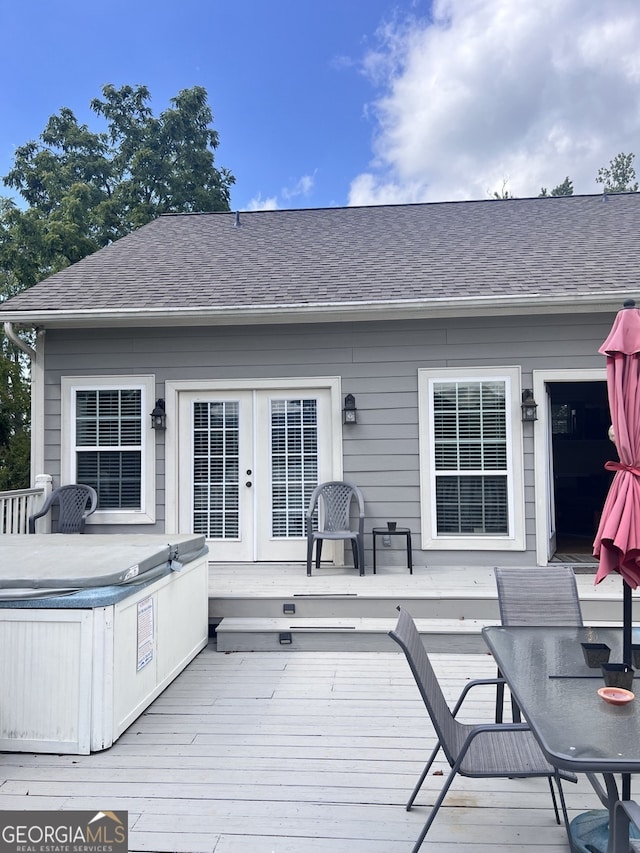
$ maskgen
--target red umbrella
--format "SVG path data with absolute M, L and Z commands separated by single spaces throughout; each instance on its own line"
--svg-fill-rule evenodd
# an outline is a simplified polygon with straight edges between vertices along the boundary
M 624 582 L 624 629 L 623 658 L 625 663 L 631 665 L 631 590 L 640 585 L 640 311 L 633 300 L 628 300 L 617 315 L 609 336 L 598 351 L 606 356 L 608 395 L 615 443 L 620 462 L 607 462 L 604 468 L 615 472 L 603 509 L 599 526 L 594 543 L 594 556 L 599 557 L 599 566 L 595 580 L 596 584 L 613 571 L 622 575 Z

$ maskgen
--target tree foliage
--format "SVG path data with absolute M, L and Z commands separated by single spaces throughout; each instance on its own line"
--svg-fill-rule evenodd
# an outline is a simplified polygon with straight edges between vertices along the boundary
M 545 187 L 541 187 L 541 191 L 538 197 L 555 197 L 572 196 L 574 191 L 573 184 L 568 175 L 563 182 L 554 188 L 549 192 Z
M 0 302 L 165 213 L 229 210 L 230 189 L 235 179 L 227 169 L 216 168 L 214 155 L 219 143 L 205 89 L 198 86 L 181 91 L 157 117 L 151 111 L 149 90 L 144 86 L 106 86 L 90 106 L 102 128 L 96 131 L 79 122 L 67 106 L 49 118 L 39 138 L 18 147 L 4 184 L 16 192 L 19 202 L 0 198 Z M 24 435 L 28 433 L 28 400 L 21 386 L 27 380 L 21 358 L 7 340 L 0 336 L 0 481 L 5 488 L 25 486 L 17 472 L 22 469 Z
M 501 190 L 494 190 L 492 194 L 491 193 L 491 198 L 495 200 L 504 200 L 516 198 L 515 197 L 508 188 L 508 178 L 504 178 L 502 184 Z
M 637 192 L 639 188 L 639 184 L 636 180 L 636 172 L 633 163 L 635 156 L 633 153 L 626 154 L 621 152 L 612 159 L 608 167 L 600 167 L 595 181 L 604 185 L 603 192 L 609 194 L 632 192 Z
M 50 117 L 39 139 L 22 145 L 16 150 L 13 167 L 4 179 L 5 185 L 15 190 L 26 204 L 26 210 L 6 202 L 1 217 L 0 243 L 8 252 L 7 239 L 14 252 L 7 258 L 0 257 L 16 275 L 24 287 L 80 259 L 164 213 L 229 210 L 230 187 L 235 180 L 229 171 L 214 166 L 214 153 L 219 141 L 217 132 L 210 127 L 213 117 L 203 87 L 182 90 L 171 102 L 171 106 L 155 118 L 149 105 L 150 95 L 146 86 L 104 86 L 101 98 L 92 99 L 91 109 L 105 124 L 105 129 L 96 132 L 79 123 L 71 110 L 65 107 Z

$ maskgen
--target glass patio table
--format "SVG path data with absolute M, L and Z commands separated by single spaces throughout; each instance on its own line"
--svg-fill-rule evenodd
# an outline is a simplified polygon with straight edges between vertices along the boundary
M 549 762 L 556 767 L 587 775 L 604 806 L 609 809 L 612 827 L 614 806 L 617 799 L 630 799 L 630 774 L 640 773 L 640 696 L 626 705 L 616 706 L 606 703 L 596 691 L 605 684 L 600 669 L 590 669 L 585 662 L 581 642 L 605 643 L 611 648 L 610 662 L 622 662 L 622 630 L 614 628 L 570 627 L 512 627 L 492 626 L 483 628 L 483 636 L 500 670 Z M 615 777 L 617 773 L 624 775 L 621 795 Z M 640 678 L 635 678 L 634 692 L 640 691 Z M 604 785 L 598 779 L 601 773 Z

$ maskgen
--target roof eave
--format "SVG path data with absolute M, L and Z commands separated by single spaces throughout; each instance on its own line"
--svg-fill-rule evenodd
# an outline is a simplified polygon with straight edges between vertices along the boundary
M 524 313 L 549 314 L 569 309 L 580 313 L 615 312 L 620 308 L 626 293 L 620 290 L 584 294 L 543 295 L 536 293 L 490 297 L 452 297 L 422 300 L 360 301 L 333 303 L 245 306 L 197 307 L 166 309 L 143 308 L 76 310 L 0 310 L 0 320 L 18 325 L 43 328 L 196 326 L 201 325 L 254 325 L 411 319 L 418 317 L 441 318 L 456 316 L 512 316 Z

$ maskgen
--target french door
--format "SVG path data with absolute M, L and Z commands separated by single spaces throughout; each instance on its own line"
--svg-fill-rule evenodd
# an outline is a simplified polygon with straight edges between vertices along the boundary
M 265 389 L 215 392 L 181 393 L 179 404 L 180 434 L 180 531 L 204 534 L 210 545 L 212 559 L 228 562 L 269 561 L 301 561 L 305 559 L 305 515 L 311 493 L 318 482 L 332 478 L 331 425 L 331 398 L 329 388 L 288 388 L 283 391 Z

